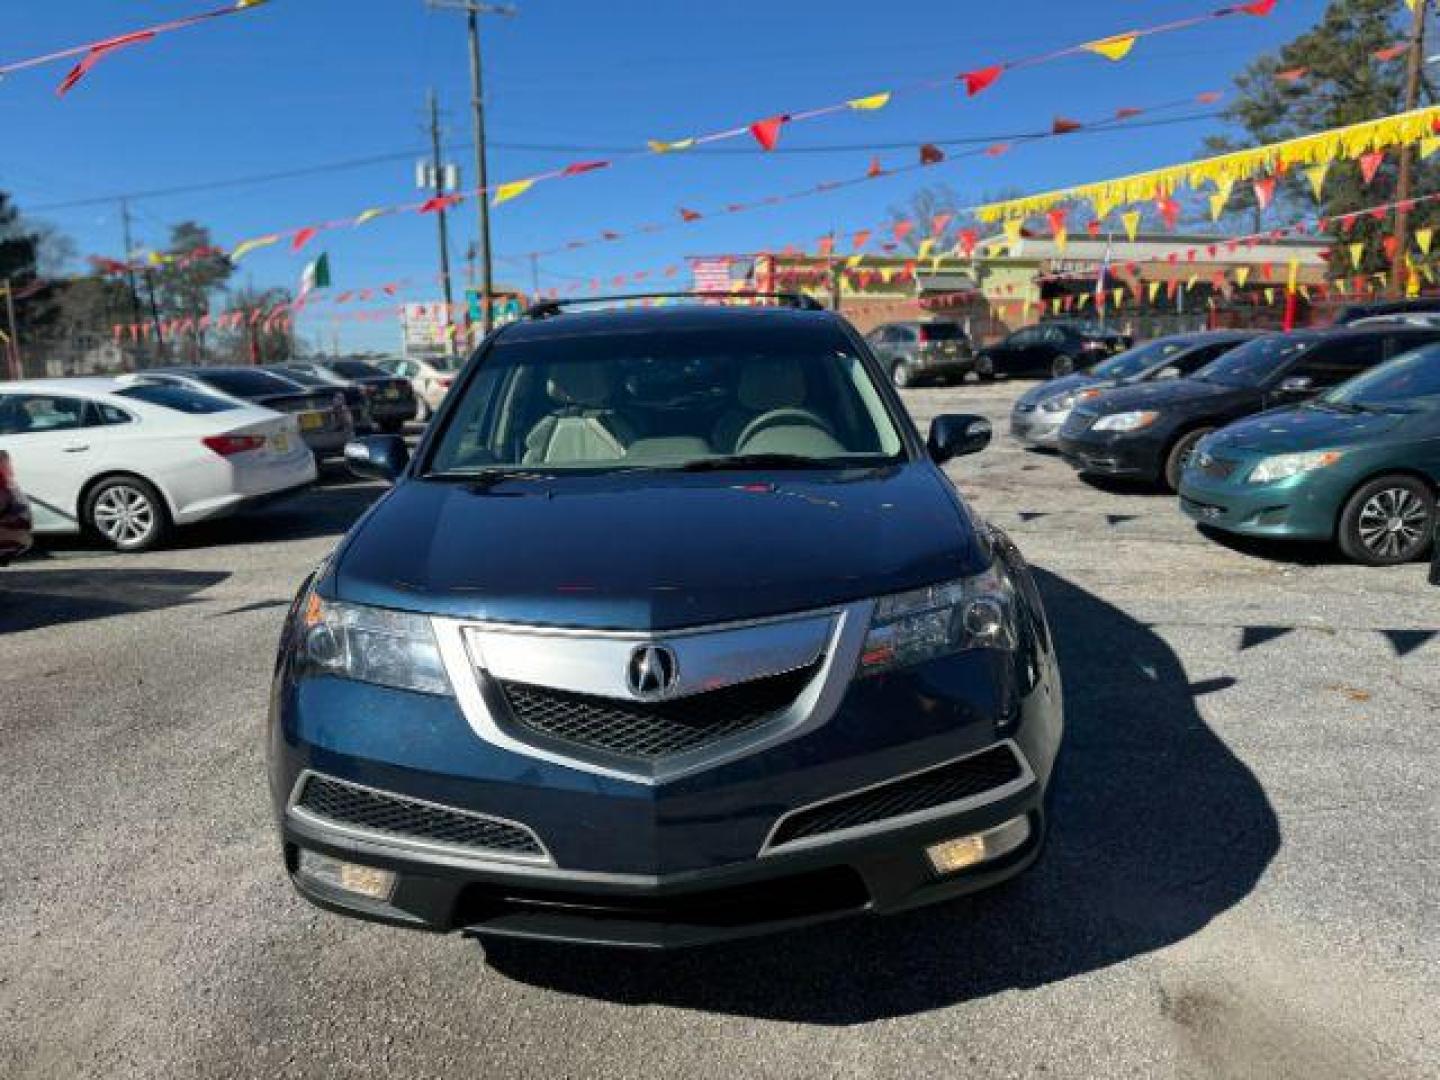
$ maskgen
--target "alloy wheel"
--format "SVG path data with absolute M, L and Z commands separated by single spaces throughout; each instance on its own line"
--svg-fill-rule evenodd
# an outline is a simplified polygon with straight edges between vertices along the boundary
M 156 528 L 157 513 L 156 508 L 145 494 L 136 488 L 125 484 L 115 484 L 106 488 L 96 499 L 92 513 L 95 526 L 105 538 L 118 547 L 128 548 L 143 544 Z
M 1357 529 L 1362 543 L 1368 551 L 1381 558 L 1392 559 L 1415 553 L 1424 542 L 1429 516 L 1423 503 L 1414 493 L 1402 487 L 1382 489 L 1370 497 L 1361 508 L 1358 518 Z

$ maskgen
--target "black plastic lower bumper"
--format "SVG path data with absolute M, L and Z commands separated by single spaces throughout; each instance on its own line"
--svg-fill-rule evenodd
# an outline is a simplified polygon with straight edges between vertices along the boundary
M 1020 873 L 1036 859 L 1044 838 L 1045 820 L 1039 783 L 1013 795 L 948 817 L 789 854 L 762 855 L 751 861 L 699 871 L 653 876 L 566 872 L 557 868 L 476 861 L 439 852 L 419 854 L 332 831 L 311 820 L 287 816 L 283 827 L 286 863 L 298 892 L 322 908 L 361 918 L 434 931 L 651 949 L 685 947 L 780 931 L 861 912 L 889 913 L 937 902 L 989 887 Z M 937 875 L 924 852 L 927 845 L 993 828 L 1019 817 L 1026 818 L 1030 832 L 1023 845 L 989 862 L 948 875 Z M 333 888 L 297 872 L 301 847 L 344 860 L 394 871 L 399 878 L 388 902 L 373 901 Z

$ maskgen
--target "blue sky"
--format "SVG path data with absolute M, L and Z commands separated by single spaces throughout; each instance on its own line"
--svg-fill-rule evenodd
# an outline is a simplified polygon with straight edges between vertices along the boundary
M 170 223 L 189 217 L 209 225 L 220 244 L 414 198 L 414 159 L 424 143 L 424 97 L 432 85 L 439 94 L 448 139 L 469 141 L 468 69 L 462 16 L 426 10 L 423 0 L 272 0 L 269 7 L 171 35 L 111 57 L 63 101 L 52 94 L 65 66 L 21 72 L 0 85 L 0 111 L 7 137 L 0 181 L 24 209 L 70 233 L 82 254 L 121 252 L 118 205 L 60 206 L 76 201 L 395 154 L 394 160 L 277 182 L 131 200 L 140 239 L 162 242 Z M 734 0 L 721 4 L 625 0 L 518 0 L 519 17 L 484 21 L 492 180 L 514 177 L 599 154 L 569 147 L 628 148 L 824 104 L 1220 7 L 1216 0 L 969 1 Z M 602 230 L 675 219 L 677 206 L 706 209 L 864 172 L 873 152 L 855 146 L 1009 134 L 1045 128 L 1057 114 L 1081 119 L 1225 88 L 1249 59 L 1290 39 L 1319 19 L 1321 0 L 1282 0 L 1272 17 L 1222 19 L 1197 29 L 1141 41 L 1123 63 L 1080 57 L 1011 73 L 975 100 L 949 90 L 901 97 L 877 114 L 849 114 L 785 129 L 782 148 L 851 146 L 849 150 L 766 155 L 747 142 L 721 144 L 745 152 L 647 159 L 536 189 L 494 213 L 497 254 L 506 257 Z M 1006 188 L 1039 189 L 1184 160 L 1217 125 L 1203 122 L 1047 141 L 996 159 L 971 158 L 821 197 L 548 258 L 540 264 L 542 287 L 666 264 L 692 254 L 755 250 L 876 223 L 923 182 L 946 182 L 964 199 Z M 195 12 L 216 1 L 9 0 L 0 58 L 8 61 Z M 325 235 L 306 254 L 329 251 L 337 291 L 399 279 L 432 280 L 437 268 L 434 219 L 409 215 Z M 279 248 L 247 257 L 236 280 L 295 285 L 304 257 Z M 341 345 L 398 346 L 393 325 L 348 323 Z M 454 247 L 462 253 L 476 227 L 468 206 L 450 222 Z M 501 259 L 498 276 L 528 288 L 529 265 Z M 882 162 L 910 163 L 914 150 L 890 150 Z M 472 184 L 469 149 L 452 152 Z

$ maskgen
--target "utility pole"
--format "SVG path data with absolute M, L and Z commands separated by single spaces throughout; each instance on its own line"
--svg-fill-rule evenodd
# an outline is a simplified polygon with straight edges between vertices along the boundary
M 434 89 L 429 94 L 430 128 L 432 147 L 432 159 L 434 194 L 437 199 L 443 199 L 445 192 L 445 172 L 441 154 L 441 138 L 437 98 Z M 447 325 L 453 308 L 453 300 L 449 254 L 447 221 L 446 212 L 442 203 L 437 212 L 440 264 Z M 450 348 L 453 355 L 454 341 L 452 336 Z
M 484 109 L 482 61 L 479 30 L 479 16 L 486 15 L 513 17 L 519 10 L 511 5 L 482 3 L 475 0 L 427 0 L 429 6 L 436 9 L 458 10 L 466 12 L 472 88 L 472 102 L 476 161 L 477 195 L 481 273 L 481 302 L 482 334 L 488 335 L 493 327 L 492 295 L 493 291 L 493 276 L 490 228 L 490 207 Z
M 1401 145 L 1396 191 L 1396 212 L 1395 235 L 1398 241 L 1392 263 L 1391 288 L 1394 295 L 1403 296 L 1406 290 L 1407 246 L 1409 212 L 1405 204 L 1411 198 L 1413 159 L 1413 147 L 1409 144 Z M 1430 0 L 1414 0 L 1407 64 L 1405 92 L 1405 111 L 1411 111 L 1417 107 L 1425 57 L 1425 27 Z
M 120 207 L 123 247 L 132 318 L 137 327 L 144 321 L 136 276 L 132 260 L 134 249 L 131 224 L 131 218 L 127 200 L 121 199 Z

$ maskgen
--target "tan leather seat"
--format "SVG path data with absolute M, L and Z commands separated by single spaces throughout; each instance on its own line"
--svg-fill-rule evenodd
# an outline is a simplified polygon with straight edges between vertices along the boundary
M 526 437 L 523 462 L 527 464 L 578 464 L 611 462 L 623 458 L 629 445 L 637 439 L 637 432 L 610 407 L 614 392 L 610 370 L 601 362 L 569 362 L 551 366 L 546 388 L 548 396 L 560 408 L 539 421 Z
M 764 414 L 780 409 L 801 407 L 806 399 L 806 385 L 802 367 L 792 359 L 766 358 L 747 361 L 741 368 L 736 391 L 737 407 L 725 413 L 716 424 L 712 440 L 716 450 L 722 453 L 736 452 L 736 441 L 751 421 Z

